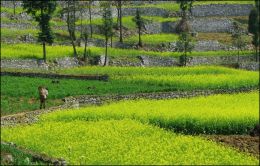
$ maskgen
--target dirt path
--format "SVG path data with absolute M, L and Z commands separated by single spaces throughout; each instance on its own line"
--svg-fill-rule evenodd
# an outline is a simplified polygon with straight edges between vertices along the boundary
M 246 152 L 249 153 L 258 158 L 260 157 L 259 154 L 259 143 L 260 138 L 259 136 L 255 136 L 253 137 L 249 135 L 207 135 L 203 137 L 205 137 L 209 140 L 215 141 L 222 144 L 233 147 L 237 149 L 242 152 Z

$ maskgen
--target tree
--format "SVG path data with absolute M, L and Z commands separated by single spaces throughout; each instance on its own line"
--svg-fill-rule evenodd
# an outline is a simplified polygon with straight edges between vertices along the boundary
M 108 40 L 111 36 L 112 38 L 113 30 L 113 20 L 112 15 L 111 4 L 108 2 L 106 2 L 102 4 L 103 8 L 103 23 L 102 27 L 103 35 L 105 36 L 106 46 L 105 55 L 105 59 L 104 66 L 108 65 L 107 64 L 107 55 L 108 47 L 107 49 L 108 41 Z
M 141 38 L 141 32 L 142 28 L 144 28 L 145 21 L 141 16 L 139 9 L 136 10 L 136 15 L 133 19 L 134 23 L 135 22 L 138 29 L 139 39 L 138 45 L 141 47 L 143 46 Z
M 86 61 L 87 53 L 86 48 L 87 48 L 89 33 L 88 35 L 88 31 L 89 30 L 85 29 L 82 36 L 85 44 L 84 45 L 84 61 Z
M 118 2 L 117 8 L 118 10 L 118 18 L 119 22 L 120 36 L 120 40 L 118 40 L 122 43 L 123 43 L 122 30 L 122 1 L 121 0 L 117 0 Z
M 53 43 L 54 37 L 52 32 L 50 26 L 49 22 L 52 16 L 52 15 L 56 8 L 57 2 L 52 0 L 38 1 L 34 1 L 24 0 L 23 3 L 23 7 L 28 14 L 32 15 L 33 18 L 37 21 L 40 28 L 40 32 L 38 34 L 38 41 L 41 42 L 42 42 L 43 48 L 43 58 L 45 63 L 46 61 L 46 50 L 45 45 L 46 43 L 51 44 Z
M 188 22 L 188 16 L 187 18 L 188 12 L 191 14 L 192 14 L 191 10 L 193 3 L 196 0 L 177 0 L 177 4 L 178 3 L 180 4 L 181 14 L 182 19 L 180 21 L 176 27 L 176 29 L 177 33 L 188 32 L 189 32 L 191 28 Z
M 183 53 L 180 58 L 180 61 L 181 65 L 186 66 L 187 56 L 187 52 L 188 52 L 192 53 L 191 52 L 194 47 L 194 44 L 193 44 L 191 35 L 187 32 L 182 32 L 179 37 L 179 39 L 176 44 L 176 51 L 180 52 L 184 52 Z
M 15 16 L 16 15 L 16 11 L 17 1 L 16 0 L 12 0 L 13 8 L 13 15 Z
M 193 4 L 193 2 L 196 0 L 177 0 L 176 2 L 180 4 L 180 8 L 182 12 L 182 17 L 185 17 L 186 18 L 188 13 L 187 12 L 187 11 L 191 12 L 189 13 L 192 14 L 192 9 L 191 11 Z
M 249 16 L 248 27 L 248 32 L 252 34 L 253 34 L 253 38 L 252 43 L 253 44 L 255 48 L 255 51 L 256 61 L 260 60 L 259 59 L 258 50 L 260 42 L 259 41 L 259 27 L 260 29 L 259 24 L 259 0 L 255 0 L 255 6 L 251 11 Z
M 243 39 L 242 37 L 243 33 L 243 29 L 242 29 L 237 22 L 233 22 L 233 29 L 231 37 L 232 35 L 232 40 L 233 40 L 232 42 L 234 47 L 235 45 L 236 49 L 237 47 L 238 53 L 237 63 L 239 63 L 239 52 L 242 51 L 243 47 L 244 49 L 246 45 L 246 43 Z
M 76 21 L 76 1 L 73 0 L 73 1 L 68 0 L 66 3 L 67 3 L 67 7 L 64 8 L 64 12 L 68 15 L 66 15 L 67 17 L 66 21 L 69 34 L 72 46 L 73 46 L 73 51 L 74 57 L 77 57 L 76 42 L 76 37 L 75 33 L 76 27 L 75 23 Z
M 92 10 L 91 9 L 92 5 L 92 1 L 94 0 L 89 0 L 88 8 L 89 14 L 90 30 L 90 37 L 92 38 L 93 31 L 92 22 Z

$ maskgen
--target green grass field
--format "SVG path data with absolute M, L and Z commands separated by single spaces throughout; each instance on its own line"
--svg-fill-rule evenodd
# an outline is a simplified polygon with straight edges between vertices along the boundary
M 165 43 L 176 42 L 178 39 L 178 35 L 176 34 L 145 34 L 147 35 L 142 35 L 142 42 L 146 44 L 152 44 L 157 45 L 155 44 Z M 137 44 L 139 40 L 139 36 L 137 34 L 136 36 L 132 36 L 128 38 L 125 39 L 125 42 L 130 43 L 135 43 Z
M 91 164 L 95 165 L 106 164 L 110 165 L 121 164 L 167 164 L 183 164 L 187 165 L 194 164 L 224 164 L 228 165 L 239 164 L 243 165 L 250 164 L 257 164 L 258 160 L 246 154 L 240 153 L 234 150 L 203 139 L 199 137 L 194 137 L 181 135 L 166 131 L 159 128 L 129 120 L 123 120 L 97 121 L 99 122 L 77 120 L 72 122 L 57 122 L 39 123 L 28 126 L 23 126 L 12 128 L 2 128 L 1 139 L 7 141 L 11 141 L 35 151 L 46 154 L 53 157 L 60 157 L 64 158 L 71 164 Z
M 4 59 L 15 59 L 19 58 L 23 59 L 30 58 L 42 58 L 42 45 L 36 44 L 7 44 L 3 43 L 1 49 L 1 58 Z M 159 52 L 149 51 L 130 49 L 108 48 L 108 56 L 113 57 L 134 57 L 142 55 L 155 56 L 165 56 L 178 57 L 182 54 L 178 52 Z M 56 58 L 68 57 L 72 57 L 73 55 L 73 50 L 72 46 L 56 45 L 52 46 L 46 46 L 47 58 L 49 60 Z M 193 52 L 187 55 L 194 56 L 232 56 L 237 55 L 237 51 L 208 51 L 204 52 Z M 95 56 L 104 54 L 105 50 L 105 48 L 92 46 L 87 48 L 91 50 L 91 56 Z M 251 50 L 244 50 L 246 51 L 241 51 L 240 54 L 242 56 L 250 55 L 254 55 L 254 52 Z M 84 47 L 78 47 L 77 49 L 80 56 L 83 56 Z
M 259 77 L 258 72 L 252 72 L 225 68 L 223 67 L 212 67 L 200 66 L 202 67 L 172 68 L 158 68 L 154 67 L 150 68 L 120 67 L 85 67 L 79 68 L 58 70 L 56 73 L 69 74 L 88 74 L 99 75 L 107 74 L 110 78 L 108 82 L 96 81 L 73 80 L 69 79 L 61 79 L 59 84 L 55 84 L 51 83 L 52 79 L 3 76 L 1 78 L 1 109 L 2 115 L 6 114 L 15 113 L 26 110 L 35 110 L 39 105 L 37 87 L 41 85 L 47 86 L 50 92 L 47 104 L 48 107 L 55 105 L 60 104 L 62 97 L 80 95 L 96 95 L 119 94 L 126 94 L 146 92 L 171 91 L 181 90 L 186 91 L 192 90 L 223 89 L 231 89 L 248 88 L 250 87 L 257 88 L 259 84 Z M 92 87 L 95 86 L 95 89 L 89 90 L 88 87 Z M 9 107 L 11 103 L 13 106 Z

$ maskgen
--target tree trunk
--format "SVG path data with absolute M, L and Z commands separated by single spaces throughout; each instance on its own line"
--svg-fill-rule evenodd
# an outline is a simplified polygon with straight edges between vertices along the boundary
M 111 49 L 113 46 L 112 47 L 113 42 L 113 36 L 111 36 Z
M 255 50 L 256 62 L 258 62 L 259 58 L 258 52 L 259 54 L 257 46 L 255 46 Z M 260 47 L 259 46 L 259 48 L 260 48 Z
M 120 9 L 119 9 L 119 6 L 117 7 L 117 24 L 116 25 L 118 25 L 116 26 L 117 30 L 119 29 L 119 26 L 120 26 L 120 21 L 119 21 L 120 20 Z M 119 3 L 119 2 L 118 2 Z M 119 5 L 119 4 L 118 5 Z
M 16 4 L 15 0 L 13 0 L 13 11 L 14 17 L 16 14 Z
M 74 44 L 73 30 L 72 31 L 73 28 L 71 26 L 70 13 L 68 10 L 67 17 L 67 29 L 68 27 L 69 34 L 73 48 L 73 51 L 74 57 L 77 57 L 77 53 L 75 43 Z M 70 2 L 69 1 L 67 2 L 68 6 L 67 6 L 69 10 L 70 4 L 69 6 Z
M 184 66 L 186 66 L 187 56 L 186 50 L 185 49 L 184 62 Z
M 142 46 L 141 33 L 141 28 L 139 28 L 139 44 L 138 44 L 141 48 Z
M 46 62 L 46 51 L 45 42 L 43 41 L 42 45 L 43 43 L 43 57 L 45 64 Z
M 122 4 L 121 0 L 119 0 L 119 14 L 120 12 L 119 16 L 120 28 L 120 42 L 123 43 L 122 30 Z
M 82 38 L 83 27 L 82 24 L 82 16 L 83 18 L 82 13 L 82 9 L 80 12 L 80 22 L 81 20 L 80 27 L 80 34 Z
M 73 25 L 72 32 L 73 39 L 75 42 L 76 38 L 75 31 L 75 27 L 76 15 L 75 17 L 76 13 L 75 1 L 73 1 L 73 23 L 72 21 Z
M 239 48 L 238 50 L 238 54 L 237 63 L 239 64 L 240 59 L 239 55 L 240 57 L 239 52 Z
M 42 43 L 43 41 L 43 57 L 45 64 L 46 62 L 46 50 L 45 43 L 46 39 L 47 38 L 43 39 Z M 43 21 L 43 10 L 41 7 L 41 18 Z M 42 33 L 44 28 L 42 24 L 41 29 Z
M 72 36 L 71 34 L 71 39 L 73 40 L 71 40 L 73 48 L 74 57 L 77 58 L 77 54 L 75 42 L 74 41 Z
M 105 57 L 104 66 L 108 65 L 107 64 L 107 53 L 108 47 L 107 49 L 108 42 L 108 38 L 106 36 L 106 44 Z
M 87 44 L 87 40 L 85 40 L 84 51 L 84 60 L 86 63 L 86 50 Z
M 91 4 L 91 0 L 89 2 L 89 7 L 88 5 L 89 9 L 88 7 L 89 11 L 89 15 L 90 27 L 90 37 L 92 38 L 93 29 L 92 28 L 92 19 L 91 6 L 92 2 Z

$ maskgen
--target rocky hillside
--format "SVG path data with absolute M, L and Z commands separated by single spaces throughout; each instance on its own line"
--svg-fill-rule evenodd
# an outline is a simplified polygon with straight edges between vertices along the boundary
M 245 30 L 245 37 L 249 45 L 250 41 L 250 36 L 247 35 L 247 25 L 249 13 L 253 6 L 253 1 L 239 1 L 235 4 L 230 1 L 224 2 L 208 1 L 206 2 L 196 2 L 192 10 L 192 15 L 190 18 L 190 22 L 192 30 L 195 35 L 195 40 L 197 41 L 195 49 L 197 51 L 220 50 L 227 50 L 231 49 L 231 35 L 229 34 L 233 27 L 232 26 L 234 21 L 239 22 Z M 117 44 L 119 31 L 117 32 L 113 43 L 114 47 L 134 47 L 137 41 L 137 31 L 134 23 L 132 19 L 135 14 L 137 8 L 139 8 L 142 14 L 148 21 L 145 26 L 144 34 L 144 42 L 148 45 L 156 45 L 159 47 L 151 47 L 154 49 L 160 51 L 173 51 L 174 47 L 174 41 L 176 41 L 178 35 L 175 30 L 177 24 L 180 19 L 179 15 L 180 15 L 178 4 L 173 1 L 156 1 L 146 2 L 132 1 L 123 6 L 122 12 L 124 29 L 123 30 L 125 44 L 124 46 Z M 11 43 L 27 42 L 32 43 L 36 42 L 36 36 L 38 31 L 36 22 L 24 12 L 21 6 L 21 2 L 18 1 L 16 5 L 16 14 L 13 13 L 13 3 L 9 1 L 1 1 L 1 26 L 2 42 Z M 56 40 L 55 44 L 69 44 L 67 28 L 64 15 L 60 14 L 61 9 L 65 2 L 60 1 L 54 18 L 51 23 L 53 26 L 56 36 Z M 92 14 L 94 35 L 90 45 L 100 46 L 104 46 L 104 41 L 101 34 L 102 10 L 99 6 L 99 1 L 94 1 L 93 5 Z M 82 22 L 81 21 L 79 12 L 76 13 L 78 17 L 77 26 L 79 36 L 81 29 L 80 24 L 83 23 L 83 26 L 89 26 L 89 13 L 87 7 L 82 14 Z M 114 6 L 113 10 L 113 14 L 116 22 L 117 10 Z M 158 36 L 162 38 L 168 38 L 168 40 L 156 41 L 158 40 Z
M 180 20 L 180 10 L 179 5 L 174 1 L 124 1 L 122 8 L 122 13 L 123 37 L 124 43 L 119 43 L 119 32 L 118 27 L 114 29 L 115 34 L 112 41 L 112 47 L 110 55 L 116 57 L 117 61 L 111 60 L 108 64 L 123 66 L 140 66 L 144 65 L 161 66 L 174 66 L 179 64 L 179 58 L 176 59 L 176 43 L 179 35 L 176 31 L 176 27 Z M 254 6 L 254 0 L 249 1 L 196 1 L 193 5 L 189 19 L 190 24 L 195 45 L 192 56 L 211 55 L 225 56 L 229 54 L 236 55 L 236 52 L 229 52 L 236 49 L 232 44 L 231 33 L 233 29 L 233 23 L 236 22 L 243 28 L 243 37 L 247 45 L 243 53 L 247 55 L 253 55 L 253 47 L 251 43 L 252 37 L 247 31 L 249 13 Z M 19 56 L 14 51 L 24 50 L 24 46 L 16 44 L 23 43 L 37 43 L 38 24 L 32 18 L 24 12 L 21 1 L 16 1 L 15 12 L 13 3 L 10 1 L 1 1 L 1 41 L 5 49 L 4 54 L 8 52 L 8 56 L 2 57 L 30 57 L 31 58 L 39 56 L 35 46 L 31 46 L 29 53 L 27 51 L 29 45 L 26 46 L 26 50 Z M 67 46 L 66 49 L 60 47 L 52 50 L 53 54 L 48 57 L 67 57 L 72 55 L 66 51 L 71 46 L 65 16 L 62 12 L 62 8 L 66 5 L 64 1 L 58 1 L 58 5 L 51 21 L 52 26 L 55 36 L 54 46 Z M 94 64 L 102 64 L 103 49 L 105 45 L 105 39 L 101 32 L 102 30 L 102 9 L 100 6 L 100 1 L 93 1 L 91 12 L 92 19 L 93 35 L 88 42 L 88 46 L 95 46 L 90 53 L 99 59 L 93 58 L 87 63 Z M 84 42 L 79 39 L 83 29 L 90 29 L 89 14 L 89 10 L 87 6 L 80 12 L 76 10 L 76 33 L 78 46 L 84 46 Z M 236 61 L 236 56 L 228 58 L 208 58 L 198 57 L 190 59 L 189 65 L 206 64 L 221 64 L 226 63 L 231 60 Z M 146 20 L 144 28 L 142 32 L 142 40 L 145 45 L 141 48 L 137 47 L 138 39 L 138 31 L 133 19 L 138 8 L 141 12 L 142 17 Z M 55 63 L 64 66 L 73 66 L 79 62 L 73 60 L 67 63 L 67 59 L 64 61 L 56 60 Z M 2 66 L 10 67 L 20 65 L 20 60 L 19 64 L 7 61 L 4 64 L 2 59 Z M 113 5 L 112 12 L 115 25 L 117 21 L 117 8 Z M 38 66 L 42 62 L 34 61 L 32 65 Z M 161 55 L 174 56 L 175 58 L 167 58 Z M 159 55 L 156 57 L 150 57 L 150 55 Z M 252 60 L 254 58 L 243 58 Z M 124 49 L 130 49 L 126 52 Z M 82 54 L 83 50 L 78 52 Z M 28 61 L 28 65 L 32 63 Z M 83 47 L 78 48 L 82 50 Z

